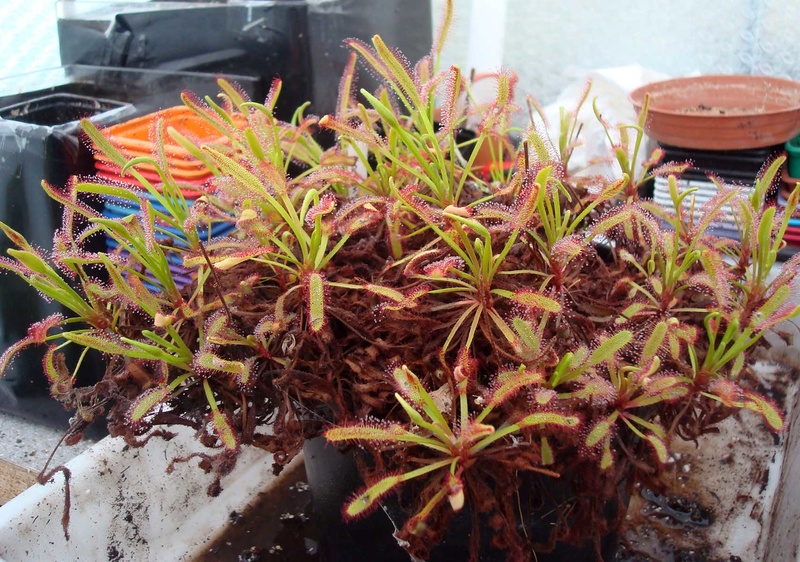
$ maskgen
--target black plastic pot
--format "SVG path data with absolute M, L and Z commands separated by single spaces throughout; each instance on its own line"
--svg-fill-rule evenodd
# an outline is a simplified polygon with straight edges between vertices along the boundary
M 88 116 L 93 116 L 127 106 L 124 102 L 114 100 L 100 99 L 69 93 L 55 93 L 0 108 L 0 117 L 6 120 L 44 126 L 54 126 L 67 124 Z
M 727 182 L 745 185 L 752 185 L 757 177 L 773 159 L 782 153 L 783 145 L 744 150 L 733 150 L 717 151 L 688 149 L 672 146 L 660 145 L 664 152 L 663 162 L 690 162 L 691 166 L 682 177 L 689 177 L 705 179 L 710 172 Z M 651 181 L 640 190 L 640 195 L 644 197 L 652 197 L 654 185 Z
M 741 182 L 747 184 L 752 184 L 758 175 L 772 160 L 783 152 L 783 144 L 755 149 L 718 151 L 697 150 L 668 146 L 662 146 L 665 152 L 664 161 L 690 161 L 692 165 L 690 170 L 699 173 L 714 173 L 731 182 Z
M 92 154 L 80 143 L 78 119 L 91 116 L 99 125 L 113 123 L 129 105 L 122 102 L 72 94 L 56 93 L 8 104 L 0 103 L 0 220 L 21 233 L 35 246 L 47 250 L 51 249 L 54 231 L 61 225 L 61 207 L 48 197 L 41 186 L 42 179 L 54 185 L 64 185 L 72 175 L 93 173 Z M 12 275 L 2 275 L 0 279 L 0 347 L 6 348 L 24 336 L 29 325 L 55 312 L 63 312 L 59 306 L 38 298 L 24 281 Z M 41 352 L 27 351 L 19 356 L 4 379 L 18 397 L 47 391 L 41 372 Z M 5 255 L 10 243 L 5 238 L 0 243 L 0 254 Z M 84 370 L 84 376 L 94 379 L 96 374 Z
M 412 64 L 429 53 L 432 42 L 431 0 L 308 0 L 309 42 L 313 75 L 313 110 L 320 115 L 334 112 L 336 108 L 339 82 L 350 53 L 342 44 L 347 39 L 356 38 L 370 44 L 372 36 L 378 33 L 386 44 L 399 50 Z M 358 87 L 372 92 L 381 82 L 359 64 Z
M 237 84 L 242 91 L 252 98 L 256 95 L 259 85 L 258 80 L 249 76 L 227 73 L 178 72 L 180 71 L 102 67 L 75 64 L 52 68 L 0 79 L 0 103 L 2 107 L 28 104 L 32 100 L 56 94 L 68 94 L 96 100 L 115 100 L 132 106 L 126 113 L 125 118 L 142 115 L 173 106 L 181 104 L 180 95 L 186 89 L 201 97 L 208 96 L 215 97 L 219 92 L 217 77 L 223 77 Z
M 180 104 L 180 92 L 190 90 L 201 96 L 214 95 L 219 91 L 214 74 L 127 69 L 100 68 L 75 65 L 35 72 L 0 80 L 0 220 L 20 232 L 35 246 L 47 252 L 51 249 L 54 232 L 61 224 L 62 209 L 41 188 L 42 179 L 55 186 L 64 186 L 72 175 L 90 175 L 94 173 L 94 161 L 91 151 L 81 139 L 79 120 L 87 116 L 98 126 L 110 125 L 162 108 Z M 0 382 L 0 409 L 62 428 L 69 415 L 59 404 L 49 398 L 47 382 L 42 372 L 42 348 L 28 348 L 18 355 Z M 0 353 L 24 337 L 30 324 L 56 312 L 67 313 L 60 306 L 44 301 L 22 280 L 11 274 L 1 274 L 0 279 Z M 99 355 L 90 355 L 83 363 L 77 381 L 79 385 L 96 382 L 103 374 L 103 363 Z M 226 77 L 238 83 L 241 89 L 249 95 L 254 95 L 255 82 L 247 77 L 232 75 Z M 10 243 L 2 236 L 0 240 L 0 255 L 5 255 Z M 104 250 L 103 240 L 98 237 L 94 246 L 87 249 Z M 68 355 L 68 364 L 74 365 L 77 357 Z M 73 353 L 77 346 L 67 346 L 66 353 Z
M 381 508 L 368 517 L 350 522 L 344 522 L 341 515 L 342 507 L 363 484 L 356 467 L 355 457 L 351 454 L 343 454 L 320 437 L 306 442 L 304 449 L 306 473 L 313 497 L 313 515 L 320 556 L 322 562 L 408 562 L 412 558 L 399 545 L 392 533 L 404 523 L 406 517 L 395 500 L 388 499 Z M 545 482 L 524 482 L 520 492 L 520 506 L 528 505 L 535 490 L 538 498 L 536 509 L 526 514 L 526 531 L 532 542 L 547 542 L 552 526 L 556 523 L 556 507 L 574 496 L 568 484 L 548 478 Z M 472 531 L 472 519 L 467 506 L 451 519 L 446 535 L 440 544 L 432 549 L 429 562 L 469 561 L 469 538 Z M 598 562 L 594 545 L 576 545 L 560 543 L 550 552 L 537 552 L 533 559 L 539 562 Z M 506 552 L 492 547 L 490 543 L 492 532 L 486 523 L 481 530 L 481 550 L 479 558 L 480 562 L 505 562 Z M 601 545 L 601 557 L 606 562 L 614 560 L 618 545 L 618 534 L 612 533 L 602 538 Z M 610 520 L 615 520 L 620 506 L 615 502 L 609 502 L 605 515 Z

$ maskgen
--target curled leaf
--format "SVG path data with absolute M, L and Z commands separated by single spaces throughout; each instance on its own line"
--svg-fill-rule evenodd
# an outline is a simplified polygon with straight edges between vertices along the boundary
M 734 382 L 728 379 L 719 378 L 714 380 L 710 385 L 710 392 L 703 394 L 718 401 L 729 407 L 750 410 L 760 414 L 771 430 L 777 432 L 782 430 L 785 424 L 783 414 L 775 403 L 757 392 L 746 390 Z
M 195 358 L 195 367 L 203 370 L 216 371 L 241 376 L 244 370 L 244 366 L 243 362 L 226 360 L 210 352 L 205 352 Z
M 50 384 L 50 392 L 53 397 L 57 399 L 67 394 L 73 387 L 73 380 L 66 365 L 64 354 L 58 351 L 58 346 L 50 345 L 43 359 L 43 363 L 45 374 Z
M 456 512 L 460 511 L 464 506 L 465 501 L 464 484 L 463 480 L 460 477 L 453 474 L 447 473 L 446 477 L 446 483 L 448 498 L 450 504 L 453 511 Z
M 542 371 L 520 367 L 520 368 L 501 372 L 496 377 L 490 393 L 486 401 L 488 405 L 494 407 L 501 404 L 513 396 L 522 389 L 528 387 L 533 387 L 542 383 L 544 379 Z
M 663 439 L 659 437 L 654 434 L 648 434 L 644 437 L 653 449 L 659 462 L 663 464 L 667 462 L 668 458 L 668 450 L 666 444 Z

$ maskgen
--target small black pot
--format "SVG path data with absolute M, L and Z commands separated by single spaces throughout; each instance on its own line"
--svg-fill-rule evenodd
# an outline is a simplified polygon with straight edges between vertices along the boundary
M 342 520 L 342 506 L 363 484 L 358 472 L 354 455 L 342 453 L 322 438 L 306 441 L 304 449 L 306 472 L 313 497 L 313 517 L 316 539 L 319 544 L 320 559 L 324 562 L 407 562 L 414 559 L 399 545 L 393 534 L 406 520 L 398 503 L 390 499 L 368 517 L 349 522 Z M 463 510 L 454 516 L 441 543 L 432 549 L 428 562 L 469 561 L 469 538 L 472 531 L 472 518 L 466 505 Z M 547 487 L 550 503 L 527 515 L 526 532 L 533 542 L 546 542 L 552 527 L 556 521 L 556 506 L 574 496 L 568 486 L 554 480 Z M 593 544 L 579 545 L 560 543 L 549 553 L 537 552 L 533 559 L 539 562 L 598 562 L 597 555 Z M 504 562 L 508 553 L 490 546 L 492 530 L 485 524 L 481 530 L 481 549 L 479 558 L 480 562 Z M 610 533 L 601 539 L 601 555 L 603 562 L 614 560 L 618 545 L 618 533 Z M 614 501 L 607 506 L 606 517 L 610 520 L 616 518 L 620 506 Z M 530 486 L 520 491 L 523 496 L 531 491 Z

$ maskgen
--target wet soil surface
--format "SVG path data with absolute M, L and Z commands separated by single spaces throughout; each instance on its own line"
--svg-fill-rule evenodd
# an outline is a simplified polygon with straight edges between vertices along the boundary
M 305 480 L 305 470 L 301 465 L 287 475 L 286 486 L 261 496 L 244 512 L 233 511 L 229 515 L 229 526 L 224 535 L 194 562 L 315 562 L 320 560 L 311 522 L 312 498 L 310 489 Z
M 707 542 L 706 531 L 714 522 L 714 518 L 709 508 L 701 504 L 696 497 L 684 497 L 657 493 L 647 488 L 642 488 L 632 498 L 626 522 L 626 529 L 616 560 L 622 562 L 735 562 L 738 557 L 720 558 L 713 554 L 713 549 Z

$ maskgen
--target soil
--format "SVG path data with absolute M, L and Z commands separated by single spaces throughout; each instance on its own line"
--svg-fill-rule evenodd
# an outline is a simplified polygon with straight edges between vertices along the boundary
M 262 496 L 244 513 L 232 512 L 229 518 L 230 524 L 224 535 L 194 562 L 318 562 L 323 559 L 318 555 L 312 516 L 312 499 L 301 467 L 293 477 L 291 486 L 276 493 L 279 497 Z M 704 537 L 708 528 L 715 521 L 712 512 L 698 500 L 674 495 L 659 495 L 651 490 L 643 489 L 633 497 L 625 535 L 616 558 L 617 562 L 735 562 L 737 557 L 720 558 L 714 556 Z
M 674 442 L 668 468 L 662 477 L 663 489 L 660 494 L 650 489 L 641 489 L 633 495 L 626 518 L 623 543 L 619 559 L 628 562 L 686 562 L 690 561 L 731 562 L 763 559 L 761 535 L 765 532 L 774 493 L 771 464 L 780 461 L 783 437 L 778 438 L 745 412 L 719 423 L 719 433 L 700 437 L 696 445 L 690 442 Z M 759 373 L 759 378 L 769 380 L 779 374 L 779 370 L 764 368 Z M 771 397 L 780 403 L 786 403 L 786 394 L 776 393 Z
M 198 557 L 194 562 L 315 562 L 320 560 L 317 550 L 311 518 L 312 501 L 310 489 L 305 480 L 305 469 L 300 465 L 287 476 L 287 486 L 259 496 L 247 510 L 241 513 L 233 510 L 229 515 L 229 526 L 225 532 L 203 555 Z
M 719 545 L 713 545 L 712 533 L 716 518 L 714 511 L 697 492 L 692 491 L 691 478 L 677 476 L 678 487 L 684 495 L 669 493 L 661 495 L 649 489 L 639 489 L 632 498 L 625 529 L 616 562 L 735 562 L 742 559 L 735 555 L 719 556 Z M 244 513 L 232 512 L 229 517 L 230 524 L 224 535 L 194 562 L 318 562 L 323 559 L 318 554 L 312 515 L 313 509 L 312 499 L 303 468 L 298 468 L 292 476 L 290 486 L 271 495 L 261 497 Z M 673 475 L 684 474 L 693 461 L 693 457 L 677 455 L 670 460 L 675 469 Z
M 704 115 L 745 115 L 762 113 L 766 111 L 764 107 L 733 107 L 711 106 L 700 103 L 698 105 L 681 110 L 681 113 Z

